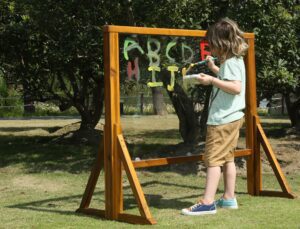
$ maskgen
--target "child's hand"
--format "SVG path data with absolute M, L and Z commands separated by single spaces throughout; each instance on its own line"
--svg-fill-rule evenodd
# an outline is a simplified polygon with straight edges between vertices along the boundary
M 211 56 L 207 56 L 206 58 L 208 67 L 213 73 L 218 74 L 219 71 L 219 67 L 215 65 L 213 58 Z
M 208 67 L 212 72 L 213 70 L 216 66 L 214 62 L 213 57 L 208 55 L 209 56 L 206 56 L 207 63 Z
M 213 77 L 209 75 L 202 73 L 200 73 L 198 78 L 198 82 L 199 80 L 200 84 L 207 85 L 211 85 L 213 80 Z

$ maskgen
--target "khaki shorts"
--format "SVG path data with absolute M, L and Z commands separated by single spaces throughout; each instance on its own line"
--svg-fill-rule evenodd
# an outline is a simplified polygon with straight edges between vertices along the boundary
M 234 151 L 237 145 L 238 140 L 239 136 L 239 131 L 243 124 L 244 120 L 243 118 L 241 119 L 227 124 L 219 125 L 207 125 L 206 143 L 205 147 L 204 160 L 206 167 L 223 166 L 225 163 L 234 161 Z

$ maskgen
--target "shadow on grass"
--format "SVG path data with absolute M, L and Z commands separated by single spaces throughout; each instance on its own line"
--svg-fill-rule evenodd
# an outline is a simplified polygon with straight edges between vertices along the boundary
M 33 211 L 53 213 L 68 215 L 79 215 L 75 212 L 76 208 L 74 211 L 55 209 L 58 204 L 55 203 L 58 202 L 60 206 L 67 206 L 70 202 L 77 203 L 79 208 L 82 195 L 73 195 L 71 196 L 66 196 L 35 201 L 19 204 L 7 206 L 5 207 L 10 208 L 14 208 Z M 179 210 L 186 207 L 194 203 L 185 199 L 195 199 L 199 198 L 199 194 L 187 195 L 182 196 L 180 192 L 180 196 L 172 198 L 166 198 L 162 195 L 145 194 L 145 197 L 149 206 L 158 209 L 174 209 Z M 141 183 L 143 188 L 154 185 L 161 186 L 161 191 L 165 187 L 169 188 L 171 186 L 179 187 L 187 189 L 203 191 L 203 189 L 198 186 L 187 185 L 183 184 L 177 184 L 168 182 L 152 181 Z M 133 194 L 129 194 L 125 193 L 124 196 L 124 211 L 139 208 Z M 97 203 L 101 203 L 104 204 L 104 191 L 98 191 L 100 192 L 95 192 L 93 196 L 97 196 Z M 123 187 L 124 191 L 127 191 L 131 189 L 130 185 Z M 237 192 L 237 194 L 245 194 L 247 193 L 241 192 Z M 218 193 L 223 193 L 223 190 L 218 190 Z M 96 200 L 94 199 L 92 202 Z
M 1 147 L 0 155 L 1 159 L 0 164 L 0 168 L 21 164 L 25 168 L 26 172 L 33 173 L 57 171 L 64 171 L 72 173 L 79 173 L 85 171 L 89 171 L 95 159 L 98 149 L 97 145 L 84 145 L 59 144 L 52 141 L 54 137 L 38 137 L 20 136 L 0 136 L 0 149 Z
M 0 136 L 0 158 L 1 156 L 0 164 L 0 168 L 21 164 L 25 171 L 29 173 L 51 172 L 58 171 L 63 171 L 71 173 L 78 173 L 90 171 L 95 161 L 98 150 L 98 144 L 65 144 L 53 141 L 58 137 L 46 136 L 41 137 L 31 136 Z M 132 144 L 128 144 L 129 151 L 133 158 L 137 156 L 144 158 L 152 158 L 172 156 L 179 156 L 174 154 L 177 145 L 142 143 L 136 143 Z M 151 172 L 170 170 L 168 165 L 157 169 L 150 169 Z M 157 138 L 161 135 L 163 136 L 168 135 L 168 131 L 164 131 L 157 133 Z M 153 132 L 147 134 L 153 136 Z M 194 173 L 194 171 L 190 171 L 190 172 Z
M 27 172 L 37 173 L 41 172 L 62 171 L 73 173 L 80 173 L 90 170 L 95 160 L 98 149 L 98 144 L 66 144 L 58 143 L 53 141 L 55 137 L 8 136 L 1 136 L 0 139 L 0 168 L 11 166 L 18 164 L 22 164 Z M 200 153 L 197 148 L 189 147 L 182 144 L 179 133 L 177 129 L 170 129 L 166 130 L 154 130 L 135 133 L 128 133 L 128 148 L 133 160 L 137 157 L 142 159 L 157 158 L 179 156 L 185 156 L 191 152 Z M 182 174 L 195 173 L 197 169 L 197 164 L 193 162 L 186 166 L 186 164 L 157 167 L 148 169 L 153 172 L 168 171 L 172 170 Z M 285 136 L 285 129 L 291 126 L 286 123 L 275 124 L 273 123 L 262 123 L 268 137 L 279 138 Z M 47 131 L 54 131 L 57 127 L 50 127 Z M 242 138 L 245 134 L 245 129 L 242 129 L 241 134 Z M 15 128 L 19 130 L 22 129 L 27 130 L 26 128 Z M 184 168 L 177 170 L 175 168 Z
M 286 133 L 289 128 L 291 128 L 291 125 L 288 123 L 282 123 L 278 124 L 274 123 L 262 123 L 262 126 L 265 133 L 267 137 L 277 138 L 281 138 L 286 136 L 287 133 Z
M 178 129 L 169 129 L 165 130 L 155 130 L 139 131 L 138 133 L 134 134 L 134 137 L 138 138 L 142 138 L 161 139 L 163 138 L 168 139 L 177 139 L 180 141 L 182 141 L 180 134 Z M 124 136 L 127 136 L 127 132 L 124 132 Z M 131 136 L 130 132 L 129 134 L 128 132 L 128 136 Z
M 267 137 L 274 138 L 282 138 L 286 136 L 287 134 L 287 130 L 291 128 L 291 125 L 288 123 L 262 123 L 262 127 Z M 245 135 L 246 129 L 244 124 L 240 132 L 240 136 L 243 137 L 247 136 Z
M 10 208 L 15 208 L 19 209 L 35 211 L 44 212 L 56 213 L 68 215 L 74 215 L 75 213 L 75 211 L 70 211 L 64 210 L 52 209 L 56 206 L 55 202 L 62 201 L 67 203 L 76 201 L 82 197 L 82 195 L 74 195 L 72 196 L 67 196 L 55 198 L 52 198 L 43 200 L 33 201 L 25 203 L 7 206 L 5 207 Z M 98 193 L 94 193 L 96 194 L 100 194 L 100 192 Z

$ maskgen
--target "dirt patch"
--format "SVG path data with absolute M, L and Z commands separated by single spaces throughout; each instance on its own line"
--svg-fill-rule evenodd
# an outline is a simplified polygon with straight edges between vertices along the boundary
M 80 122 L 76 122 L 65 126 L 61 128 L 55 132 L 50 135 L 56 137 L 51 141 L 55 143 L 72 144 L 93 144 L 98 145 L 100 141 L 100 139 L 103 134 L 103 126 L 101 125 L 97 125 L 96 129 L 90 130 L 80 130 Z
M 77 119 L 51 119 L 47 118 L 49 119 L 36 119 L 14 120 L 0 120 L 0 136 L 8 136 L 6 135 L 13 136 L 44 136 L 55 135 L 54 133 L 61 128 L 77 122 L 81 120 Z M 60 134 L 59 132 L 58 135 Z
M 30 119 L 28 120 L 0 120 L 0 136 L 31 137 L 53 137 L 52 142 L 55 143 L 65 143 L 80 144 L 84 143 L 91 144 L 98 144 L 101 133 L 103 129 L 103 120 L 101 120 L 94 130 L 82 132 L 78 131 L 80 127 L 80 119 Z
M 277 159 L 285 173 L 291 173 L 300 172 L 300 137 L 294 137 L 290 138 L 290 136 L 285 137 L 287 138 L 281 139 L 271 139 L 271 144 L 276 155 Z M 267 165 L 268 163 L 267 158 L 264 156 L 264 161 Z
M 49 134 L 50 133 L 46 130 L 41 128 L 36 128 L 38 129 L 34 129 L 25 131 L 12 132 L 11 135 L 16 136 L 26 136 L 30 137 L 35 136 L 48 136 Z
M 23 189 L 28 189 L 44 191 L 51 192 L 57 192 L 65 189 L 64 184 L 52 181 L 47 180 L 44 178 L 39 178 L 28 175 L 24 175 L 13 179 L 12 181 L 12 185 L 17 188 L 19 187 Z

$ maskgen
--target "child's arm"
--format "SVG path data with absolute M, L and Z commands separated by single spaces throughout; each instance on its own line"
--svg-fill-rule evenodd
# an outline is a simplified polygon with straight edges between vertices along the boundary
M 221 80 L 212 76 L 202 73 L 200 73 L 198 79 L 199 83 L 205 85 L 212 85 L 219 88 L 224 91 L 228 93 L 233 94 L 235 95 L 240 93 L 241 91 L 241 81 L 237 81 L 235 80 L 233 81 Z
M 219 71 L 219 67 L 215 65 L 214 60 L 213 62 L 213 57 L 211 56 L 206 56 L 207 64 L 208 68 L 214 73 L 217 75 Z
M 208 85 L 212 85 L 219 88 L 224 91 L 231 94 L 239 94 L 241 91 L 241 81 L 235 81 L 221 80 L 212 76 L 206 74 L 200 73 L 200 78 L 199 76 L 198 80 L 200 83 L 201 84 Z M 217 75 L 219 72 L 219 67 L 215 65 L 215 64 L 211 56 L 207 56 L 206 58 L 208 67 L 211 71 Z

